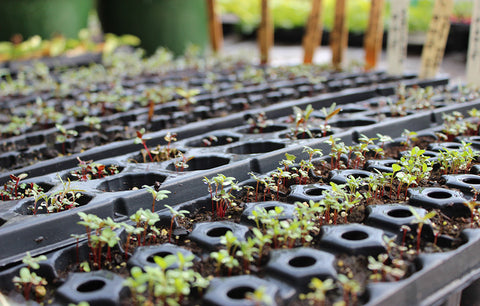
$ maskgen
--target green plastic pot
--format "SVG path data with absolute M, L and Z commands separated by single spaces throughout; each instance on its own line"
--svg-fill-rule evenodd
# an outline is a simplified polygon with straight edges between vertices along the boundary
M 14 34 L 20 34 L 26 39 L 35 35 L 39 35 L 43 38 L 49 38 L 56 34 L 62 34 L 67 37 L 76 38 L 80 29 L 87 27 L 88 15 L 93 6 L 93 0 L 0 0 L 0 41 L 10 40 Z
M 197 45 L 204 49 L 208 41 L 207 17 L 206 0 L 98 0 L 97 5 L 98 13 L 104 32 L 113 33 L 118 35 L 127 34 L 132 34 L 140 38 L 142 42 L 141 46 L 150 54 L 154 52 L 160 46 L 168 48 L 177 55 L 183 54 L 186 47 L 190 43 Z

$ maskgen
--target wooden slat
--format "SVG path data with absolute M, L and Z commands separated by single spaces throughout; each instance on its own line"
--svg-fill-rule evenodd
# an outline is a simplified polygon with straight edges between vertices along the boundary
M 346 12 L 346 8 L 347 0 L 336 0 L 335 10 L 335 14 L 334 23 L 332 31 L 330 35 L 330 44 L 332 55 L 332 64 L 335 69 L 340 69 L 343 59 L 344 50 L 347 46 L 348 40 L 348 34 Z
M 322 7 L 322 0 L 312 0 L 312 5 L 310 14 L 308 20 L 305 34 L 303 38 L 304 58 L 304 64 L 312 64 L 315 50 L 320 44 L 322 35 L 323 28 Z
M 453 10 L 454 0 L 436 0 L 426 40 L 422 52 L 422 60 L 419 75 L 420 78 L 433 78 L 437 73 L 443 58 L 445 48 L 450 27 L 450 16 Z
M 219 14 L 217 13 L 216 0 L 207 0 L 208 19 L 209 31 L 211 46 L 212 50 L 216 53 L 220 51 L 223 45 L 223 33 L 221 20 Z
M 466 71 L 467 73 L 467 81 L 468 83 L 476 86 L 480 86 L 480 0 L 474 0 L 472 16 L 470 28 L 469 40 Z
M 401 75 L 404 71 L 403 65 L 407 55 L 408 37 L 408 7 L 411 0 L 398 0 L 390 2 L 390 20 L 387 43 L 387 70 L 390 75 Z
M 370 70 L 376 67 L 378 61 L 381 55 L 381 53 L 383 38 L 384 23 L 383 20 L 384 0 L 372 0 L 371 5 L 367 30 L 365 36 L 364 44 L 365 56 L 365 69 Z
M 260 63 L 263 65 L 269 63 L 269 56 L 270 50 L 273 44 L 273 37 L 274 33 L 273 28 L 273 22 L 269 6 L 269 0 L 261 0 L 261 19 L 260 26 L 258 30 L 258 41 L 260 52 Z

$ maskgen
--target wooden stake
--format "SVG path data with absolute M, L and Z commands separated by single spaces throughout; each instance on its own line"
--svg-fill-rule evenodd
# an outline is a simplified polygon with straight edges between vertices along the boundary
M 474 0 L 472 16 L 470 28 L 469 40 L 466 71 L 467 73 L 467 81 L 468 83 L 476 86 L 480 86 L 480 27 L 480 0 Z
M 273 44 L 273 33 L 274 35 L 273 26 L 273 21 L 271 17 L 271 13 L 269 7 L 269 0 L 261 0 L 261 20 L 260 25 L 258 31 L 258 41 L 260 52 L 260 64 L 264 65 L 269 63 L 269 54 L 271 47 Z
M 377 62 L 380 56 L 382 47 L 384 25 L 383 20 L 384 0 L 372 0 L 370 10 L 368 27 L 365 36 L 364 44 L 365 54 L 365 69 L 370 70 L 376 67 Z
M 335 11 L 335 16 L 334 23 L 330 38 L 330 45 L 332 53 L 332 64 L 335 69 L 340 69 L 343 58 L 344 49 L 347 47 L 348 39 L 348 34 L 346 12 L 346 0 L 336 0 Z
M 387 70 L 390 75 L 399 75 L 403 74 L 403 65 L 407 55 L 408 37 L 408 7 L 411 0 L 398 0 L 390 2 L 391 15 L 387 42 Z
M 419 77 L 423 79 L 435 77 L 443 58 L 445 48 L 450 27 L 450 16 L 453 10 L 454 0 L 436 0 L 426 40 L 422 52 L 422 59 Z
M 304 58 L 304 64 L 310 64 L 313 62 L 313 58 L 316 47 L 320 45 L 322 34 L 323 29 L 322 14 L 322 0 L 312 0 L 312 5 L 310 14 L 308 20 L 307 25 L 306 32 L 303 38 Z
M 223 33 L 222 24 L 216 8 L 216 0 L 207 0 L 208 20 L 209 27 L 209 31 L 211 46 L 212 50 L 216 53 L 222 49 L 223 43 Z

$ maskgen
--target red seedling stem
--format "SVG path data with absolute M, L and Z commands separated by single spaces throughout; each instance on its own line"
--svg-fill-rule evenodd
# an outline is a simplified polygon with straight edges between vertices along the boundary
M 142 144 L 143 145 L 145 149 L 148 154 L 151 161 L 152 162 L 153 162 L 153 158 L 151 154 L 149 149 L 148 148 L 144 139 L 143 138 L 143 134 L 141 132 L 137 131 L 136 130 L 137 137 L 141 140 Z
M 175 218 L 174 215 L 171 219 L 170 227 L 169 232 L 169 236 L 168 240 L 170 244 L 171 243 L 171 239 L 173 228 L 173 226 Z
M 127 236 L 125 247 L 125 261 L 129 260 L 128 259 L 128 254 L 130 243 L 131 235 L 130 232 Z
M 420 223 L 418 224 L 417 235 L 417 253 L 421 252 L 420 251 L 421 234 L 423 225 L 424 224 Z

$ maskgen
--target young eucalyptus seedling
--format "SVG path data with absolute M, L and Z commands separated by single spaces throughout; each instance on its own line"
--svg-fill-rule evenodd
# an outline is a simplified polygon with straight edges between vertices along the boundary
M 419 253 L 420 249 L 421 235 L 424 224 L 427 222 L 436 215 L 436 211 L 431 211 L 426 214 L 422 217 L 414 208 L 410 207 L 409 208 L 414 218 L 411 222 L 413 224 L 417 224 L 417 244 L 416 249 L 417 247 L 417 253 Z
M 21 268 L 19 272 L 19 276 L 15 276 L 12 280 L 15 285 L 19 290 L 23 290 L 23 295 L 26 301 L 30 300 L 32 289 L 38 303 L 40 303 L 45 296 L 47 292 L 45 286 L 48 284 L 46 279 L 42 277 L 31 271 L 32 269 L 36 270 L 40 268 L 39 262 L 47 259 L 46 255 L 42 255 L 37 257 L 32 257 L 28 251 L 22 261 L 26 266 Z
M 145 188 L 152 196 L 152 207 L 151 211 L 154 212 L 155 210 L 155 206 L 156 202 L 168 198 L 168 194 L 172 193 L 168 190 L 160 190 L 160 183 L 156 181 L 153 187 L 148 185 L 143 185 L 142 188 Z
M 321 110 L 325 117 L 323 127 L 323 137 L 326 137 L 327 132 L 331 129 L 330 128 L 328 124 L 328 121 L 334 117 L 336 115 L 341 112 L 342 109 L 340 108 L 336 108 L 336 104 L 335 102 L 331 104 L 329 108 L 323 107 Z
M 150 138 L 144 138 L 145 130 L 145 128 L 140 129 L 142 130 L 136 131 L 136 133 L 137 137 L 134 139 L 134 143 L 137 144 L 142 144 L 149 157 L 151 162 L 153 162 L 153 158 L 151 153 L 146 143 L 146 140 Z
M 62 154 L 66 155 L 66 140 L 70 138 L 78 135 L 78 132 L 75 130 L 68 130 L 62 125 L 58 123 L 57 122 L 56 127 L 59 132 L 60 133 L 56 135 L 56 140 L 57 142 L 62 144 Z
M 309 287 L 312 291 L 305 293 L 300 294 L 300 300 L 308 300 L 309 304 L 312 305 L 324 306 L 326 301 L 326 296 L 327 292 L 332 290 L 336 288 L 334 281 L 330 277 L 323 281 L 316 277 L 315 277 L 310 280 Z
M 173 225 L 176 219 L 179 218 L 184 218 L 187 216 L 185 215 L 191 213 L 187 210 L 177 210 L 173 208 L 169 205 L 165 205 L 165 206 L 169 211 L 172 216 L 171 219 L 169 231 L 169 242 L 171 242 L 171 238 L 173 230 Z

